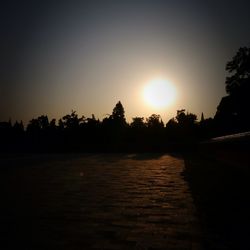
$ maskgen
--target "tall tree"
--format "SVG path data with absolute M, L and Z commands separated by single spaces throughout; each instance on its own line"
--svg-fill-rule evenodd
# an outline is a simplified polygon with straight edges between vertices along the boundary
M 242 131 L 250 129 L 250 114 L 249 110 L 250 104 L 250 48 L 242 47 L 238 51 L 234 57 L 226 65 L 226 69 L 230 75 L 226 79 L 226 90 L 229 95 L 222 98 L 220 103 L 217 108 L 215 119 L 219 125 L 220 129 L 223 133 L 229 133 Z
M 121 102 L 119 100 L 118 102 L 115 106 L 113 110 L 112 115 L 113 119 L 125 120 L 125 111 L 123 106 Z
M 248 88 L 248 92 L 249 91 L 250 79 L 250 48 L 245 47 L 241 47 L 231 61 L 229 61 L 226 65 L 226 69 L 231 75 L 226 78 L 226 90 L 229 95 L 233 94 L 243 89 Z
M 204 115 L 202 111 L 201 118 L 200 122 L 204 122 L 205 118 L 204 120 Z
M 115 106 L 112 113 L 111 118 L 114 121 L 115 125 L 120 126 L 124 126 L 126 125 L 125 112 L 124 108 L 121 102 L 119 101 Z

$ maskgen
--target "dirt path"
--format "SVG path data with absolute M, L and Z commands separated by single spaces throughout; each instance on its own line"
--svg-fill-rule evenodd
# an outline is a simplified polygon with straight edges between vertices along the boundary
M 81 157 L 69 158 L 58 156 L 52 159 L 42 160 L 23 158 L 12 160 L 11 166 L 7 167 L 7 161 L 1 162 L 6 165 L 1 170 L 1 189 L 3 193 L 4 206 L 0 216 L 2 244 L 6 249 L 21 246 L 27 249 L 175 249 L 201 249 L 200 244 L 201 235 L 196 217 L 192 198 L 187 184 L 184 180 L 182 174 L 184 163 L 182 159 L 167 155 L 127 155 L 85 155 Z

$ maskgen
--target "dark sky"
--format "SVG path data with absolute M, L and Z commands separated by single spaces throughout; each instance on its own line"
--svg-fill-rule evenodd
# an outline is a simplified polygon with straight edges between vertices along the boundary
M 224 84 L 226 74 L 225 65 L 232 57 L 240 46 L 250 46 L 250 1 L 162 1 L 155 0 L 113 1 L 27 1 L 7 1 L 1 5 L 1 30 L 0 53 L 1 57 L 0 80 L 0 121 L 12 118 L 13 121 L 22 119 L 26 122 L 32 118 L 42 114 L 48 114 L 50 118 L 58 118 L 74 109 L 80 114 L 89 116 L 93 113 L 101 119 L 111 110 L 119 99 L 124 105 L 128 120 L 135 116 L 148 116 L 154 113 L 160 114 L 166 121 L 175 115 L 177 109 L 184 108 L 199 115 L 203 112 L 206 117 L 213 116 L 221 97 L 225 95 Z M 158 110 L 147 105 L 142 97 L 143 89 L 148 82 L 159 77 L 168 80 L 175 86 L 177 94 L 175 102 L 171 106 Z

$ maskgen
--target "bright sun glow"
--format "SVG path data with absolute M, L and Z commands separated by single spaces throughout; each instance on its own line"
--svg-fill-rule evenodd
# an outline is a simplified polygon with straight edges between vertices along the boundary
M 162 79 L 155 79 L 153 80 L 152 80 L 146 85 L 144 89 L 143 94 L 144 99 L 147 104 L 154 108 L 161 109 L 165 108 L 169 106 L 175 101 L 176 97 L 176 91 L 174 87 L 169 81 Z

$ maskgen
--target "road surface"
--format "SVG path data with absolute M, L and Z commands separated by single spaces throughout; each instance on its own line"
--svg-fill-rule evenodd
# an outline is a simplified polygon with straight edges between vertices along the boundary
M 188 185 L 182 175 L 184 164 L 183 158 L 168 155 L 146 154 L 133 155 L 119 154 L 101 154 L 97 155 L 85 154 L 86 155 L 68 156 L 59 155 L 45 156 L 9 156 L 1 158 L 1 210 L 0 219 L 1 229 L 0 234 L 1 239 L 0 248 L 6 249 L 106 249 L 201 249 L 201 234 L 193 202 Z

